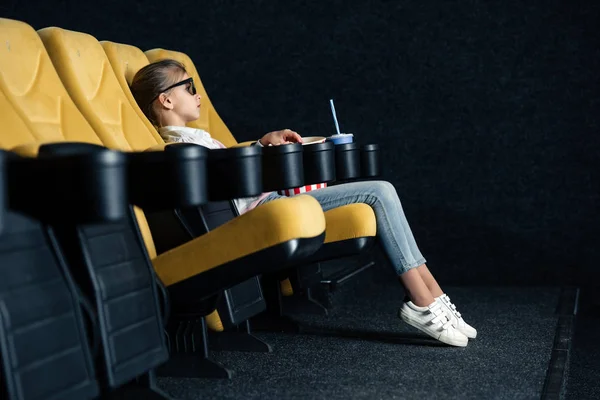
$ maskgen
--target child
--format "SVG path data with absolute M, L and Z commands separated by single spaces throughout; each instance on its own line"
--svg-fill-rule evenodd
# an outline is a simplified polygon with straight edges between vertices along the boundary
M 465 322 L 450 299 L 442 290 L 425 264 L 425 260 L 419 250 L 406 219 L 394 185 L 384 181 L 366 181 L 337 185 L 306 193 L 319 201 L 324 211 L 351 203 L 366 203 L 372 207 L 376 215 L 378 238 L 394 268 L 408 296 L 398 312 L 399 317 L 407 323 L 440 341 L 453 346 L 466 346 L 469 338 L 475 338 L 478 332 Z M 200 97 L 196 92 L 193 80 L 188 75 L 183 65 L 175 60 L 163 60 L 144 67 L 135 75 L 131 87 L 134 98 L 148 119 L 157 127 L 160 134 L 166 142 L 184 142 L 195 143 L 212 149 L 226 147 L 203 130 L 186 127 L 186 123 L 196 120 L 200 114 Z M 276 145 L 293 142 L 302 142 L 302 138 L 296 132 L 286 129 L 265 134 L 256 144 L 261 146 Z M 264 193 L 259 197 L 234 200 L 241 214 L 259 205 L 283 197 L 275 193 Z

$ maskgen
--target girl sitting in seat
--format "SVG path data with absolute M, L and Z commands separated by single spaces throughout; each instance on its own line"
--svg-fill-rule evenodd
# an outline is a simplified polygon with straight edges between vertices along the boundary
M 320 202 L 324 211 L 354 203 L 365 203 L 372 207 L 376 216 L 378 239 L 404 287 L 408 297 L 399 310 L 398 315 L 402 320 L 436 339 L 449 345 L 466 346 L 469 338 L 475 338 L 478 332 L 465 322 L 450 299 L 443 291 L 425 264 L 425 260 L 418 248 L 404 213 L 397 193 L 393 185 L 385 181 L 365 181 L 337 185 L 306 193 Z M 166 142 L 180 142 L 195 143 L 212 149 L 225 147 L 222 143 L 212 138 L 207 131 L 186 127 L 186 123 L 196 120 L 200 115 L 200 97 L 196 92 L 193 80 L 187 73 L 183 65 L 175 60 L 163 60 L 148 65 L 137 72 L 130 88 L 138 105 L 151 122 L 157 127 L 160 134 Z M 301 136 L 292 130 L 286 129 L 265 134 L 256 144 L 262 146 L 302 142 Z M 273 192 L 253 198 L 235 200 L 240 215 L 259 205 L 283 197 Z

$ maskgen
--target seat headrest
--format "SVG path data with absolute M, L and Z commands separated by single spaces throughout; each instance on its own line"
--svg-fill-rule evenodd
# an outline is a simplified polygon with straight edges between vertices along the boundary
M 126 97 L 138 116 L 144 123 L 149 130 L 155 130 L 155 128 L 142 111 L 135 100 L 131 91 L 130 86 L 135 75 L 140 69 L 149 64 L 148 60 L 144 53 L 138 48 L 134 46 L 106 41 L 100 41 L 101 44 L 110 63 L 118 81 Z
M 137 150 L 142 151 L 163 141 L 156 131 L 150 131 L 137 115 L 123 91 L 100 43 L 92 36 L 84 33 L 76 32 L 54 27 L 50 27 L 38 31 L 57 72 L 75 103 L 92 126 L 104 144 L 122 150 Z
M 2 139 L 2 145 L 10 146 L 30 144 L 32 140 L 37 142 L 78 141 L 101 144 L 100 140 L 72 101 L 56 72 L 40 38 L 32 27 L 23 22 L 0 18 L 0 87 L 3 97 L 0 101 L 11 104 L 11 110 L 17 113 L 18 117 L 11 117 L 4 107 L 0 119 L 3 126 L 15 124 L 26 125 L 29 131 L 21 129 L 11 130 L 3 129 L 1 135 L 11 135 Z M 15 121 L 20 118 L 21 123 Z

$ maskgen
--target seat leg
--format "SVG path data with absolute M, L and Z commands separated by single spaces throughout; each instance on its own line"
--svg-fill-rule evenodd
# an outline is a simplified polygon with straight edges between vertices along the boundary
M 267 306 L 266 311 L 252 318 L 252 325 L 255 330 L 262 331 L 269 331 L 291 333 L 301 333 L 301 326 L 283 313 L 283 301 L 279 281 L 277 277 L 272 275 L 263 275 L 263 282 L 264 294 Z
M 281 298 L 282 304 L 282 314 L 286 315 L 289 314 L 297 314 L 301 313 L 321 315 L 327 316 L 328 312 L 327 307 L 315 298 L 315 294 L 314 289 L 309 287 L 302 290 L 302 293 L 296 293 L 292 296 Z
M 159 389 L 156 383 L 156 376 L 153 370 L 139 377 L 134 381 L 120 387 L 101 396 L 102 399 L 115 400 L 170 400 L 174 398 Z
M 231 331 L 217 332 L 209 332 L 210 344 L 211 350 L 226 351 L 262 352 L 269 353 L 273 351 L 270 345 L 253 335 L 251 329 L 250 322 L 247 320 Z
M 159 376 L 177 377 L 200 378 L 230 379 L 234 373 L 219 363 L 211 359 L 208 344 L 208 331 L 204 317 L 196 320 L 187 320 L 179 321 L 175 324 L 171 325 L 171 335 L 174 329 L 176 331 L 175 337 L 176 347 L 171 349 L 171 355 L 169 360 L 157 370 Z

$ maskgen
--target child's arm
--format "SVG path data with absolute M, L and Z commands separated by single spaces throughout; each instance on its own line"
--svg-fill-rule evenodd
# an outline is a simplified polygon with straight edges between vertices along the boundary
M 302 143 L 302 139 L 300 135 L 296 132 L 289 129 L 282 130 L 270 132 L 266 134 L 259 140 L 257 144 L 261 146 L 275 145 L 291 143 Z

